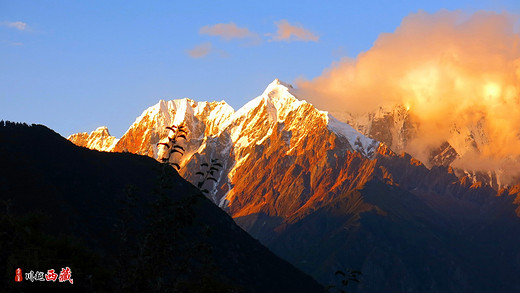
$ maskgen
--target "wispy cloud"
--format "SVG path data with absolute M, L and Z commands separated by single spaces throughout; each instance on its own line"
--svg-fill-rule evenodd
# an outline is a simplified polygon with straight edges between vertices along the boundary
M 0 44 L 3 46 L 22 46 L 25 44 L 21 42 L 16 42 L 7 40 L 0 40 Z
M 189 50 L 187 50 L 188 55 L 191 57 L 196 59 L 201 58 L 206 56 L 210 53 L 212 49 L 212 44 L 209 42 L 204 43 L 200 44 Z
M 277 27 L 277 31 L 276 34 L 266 34 L 271 37 L 271 41 L 284 41 L 288 42 L 295 41 L 306 41 L 304 42 L 311 41 L 316 42 L 319 40 L 319 36 L 306 29 L 302 26 L 298 24 L 292 25 L 286 20 L 282 20 L 275 23 Z
M 3 26 L 16 29 L 22 31 L 26 31 L 29 29 L 28 24 L 20 21 L 13 22 L 5 21 L 4 22 L 0 22 L 0 26 Z
M 200 34 L 204 34 L 212 36 L 217 36 L 226 41 L 229 41 L 235 39 L 249 39 L 253 43 L 257 43 L 261 40 L 258 34 L 249 30 L 248 28 L 244 27 L 238 27 L 235 23 L 231 22 L 229 23 L 220 23 L 213 25 L 202 26 L 199 31 Z

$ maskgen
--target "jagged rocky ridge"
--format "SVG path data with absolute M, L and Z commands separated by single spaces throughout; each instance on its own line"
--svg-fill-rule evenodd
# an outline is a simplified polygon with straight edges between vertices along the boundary
M 164 128 L 168 125 L 184 122 L 190 130 L 186 153 L 182 160 L 180 173 L 191 182 L 196 182 L 200 164 L 218 157 L 224 164 L 210 198 L 224 209 L 244 228 L 280 255 L 326 284 L 331 281 L 331 272 L 348 267 L 361 268 L 366 281 L 357 288 L 359 292 L 486 292 L 494 286 L 494 280 L 498 280 L 505 291 L 517 290 L 519 285 L 514 276 L 519 270 L 517 247 L 520 242 L 517 235 L 506 232 L 519 230 L 518 185 L 498 190 L 467 176 L 458 177 L 450 166 L 434 166 L 429 168 L 407 154 L 398 155 L 385 145 L 360 134 L 350 126 L 296 98 L 290 86 L 275 80 L 263 94 L 236 112 L 224 102 L 198 103 L 188 99 L 161 102 L 145 111 L 114 147 L 114 151 L 128 151 L 155 157 L 157 152 L 156 143 L 166 135 Z M 414 129 L 403 119 L 394 126 L 409 129 L 399 134 L 404 137 Z M 381 141 L 394 141 L 394 136 L 382 136 Z M 400 109 L 398 114 L 405 118 L 407 109 Z

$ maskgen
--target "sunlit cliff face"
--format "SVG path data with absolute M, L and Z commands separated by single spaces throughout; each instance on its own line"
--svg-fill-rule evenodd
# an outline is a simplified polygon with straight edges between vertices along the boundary
M 438 147 L 443 141 L 449 141 L 463 157 L 454 164 L 476 170 L 493 170 L 511 160 L 520 157 L 520 52 L 519 17 L 505 13 L 479 12 L 469 16 L 459 12 L 441 11 L 434 14 L 420 12 L 406 17 L 395 32 L 381 34 L 370 50 L 361 54 L 355 59 L 343 58 L 324 71 L 322 75 L 311 80 L 301 80 L 297 83 L 303 95 L 320 109 L 337 111 L 338 107 L 348 112 L 361 113 L 374 110 L 379 105 L 403 104 L 410 111 L 419 126 L 417 137 L 408 145 L 406 150 L 420 159 L 424 159 L 432 148 Z M 472 135 L 479 145 L 476 150 L 464 146 L 465 132 Z M 510 164 L 507 169 L 520 171 L 520 164 Z

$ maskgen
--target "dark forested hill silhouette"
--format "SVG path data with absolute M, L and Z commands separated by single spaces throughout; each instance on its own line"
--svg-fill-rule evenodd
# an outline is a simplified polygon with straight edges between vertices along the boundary
M 182 292 L 320 292 L 324 290 L 317 282 L 274 255 L 235 224 L 229 216 L 200 194 L 199 190 L 184 180 L 171 167 L 162 165 L 151 158 L 127 153 L 105 153 L 78 147 L 45 126 L 0 122 L 0 129 L 0 218 L 0 260 L 2 271 L 0 287 L 13 291 L 43 289 L 83 292 L 135 291 Z M 67 266 L 71 268 L 74 283 L 14 281 L 16 268 L 38 271 L 59 270 Z

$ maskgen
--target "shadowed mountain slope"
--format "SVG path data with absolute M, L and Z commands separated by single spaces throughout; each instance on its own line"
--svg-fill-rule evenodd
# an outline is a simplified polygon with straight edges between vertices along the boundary
M 347 152 L 343 158 L 325 168 L 329 170 L 331 176 L 323 177 L 321 184 L 329 187 L 328 192 L 323 192 L 319 198 L 307 201 L 296 213 L 284 214 L 255 213 L 234 218 L 236 222 L 276 253 L 324 283 L 332 282 L 330 272 L 348 267 L 361 270 L 364 277 L 356 292 L 514 292 L 520 289 L 520 283 L 517 277 L 520 270 L 519 238 L 520 219 L 517 215 L 517 202 L 513 189 L 501 196 L 496 196 L 496 191 L 491 188 L 468 183 L 466 179 L 458 179 L 449 168 L 437 167 L 430 169 L 406 154 L 397 155 L 381 145 L 373 159 L 368 159 L 355 152 Z M 264 173 L 263 168 L 258 168 L 259 177 Z

